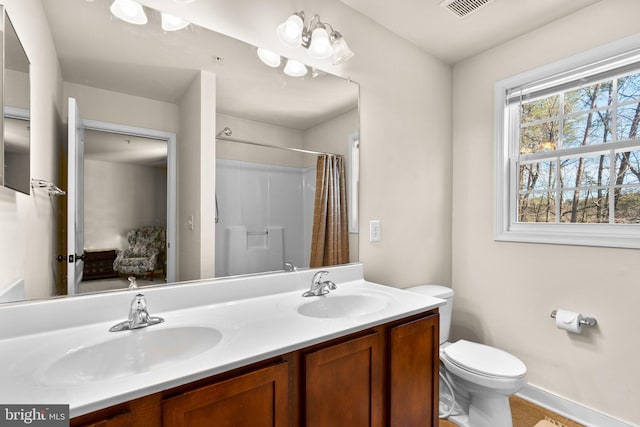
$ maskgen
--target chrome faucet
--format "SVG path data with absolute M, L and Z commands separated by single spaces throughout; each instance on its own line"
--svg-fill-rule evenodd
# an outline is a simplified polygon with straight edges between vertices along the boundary
M 285 262 L 284 265 L 284 270 L 288 272 L 292 272 L 297 271 L 297 267 L 292 263 L 290 262 Z
M 302 294 L 303 297 L 319 296 L 324 295 L 337 288 L 334 282 L 327 280 L 324 281 L 322 280 L 325 275 L 329 273 L 328 271 L 320 271 L 315 273 L 312 280 L 312 284 L 310 290 Z
M 137 278 L 134 276 L 130 276 L 129 275 L 128 280 L 130 283 L 128 287 L 128 289 L 136 289 L 139 287 L 137 283 Z
M 153 317 L 148 314 L 146 300 L 143 294 L 137 294 L 132 301 L 129 311 L 128 320 L 124 321 L 113 326 L 108 330 L 111 332 L 115 332 L 143 328 L 164 322 L 164 319 L 157 317 Z

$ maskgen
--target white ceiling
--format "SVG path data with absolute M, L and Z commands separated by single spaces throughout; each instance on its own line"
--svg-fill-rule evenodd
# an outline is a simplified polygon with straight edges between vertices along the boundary
M 109 162 L 124 163 L 148 166 L 166 166 L 167 162 L 167 152 L 168 146 L 167 141 L 99 131 L 85 129 L 84 134 L 84 149 L 85 159 Z
M 441 0 L 340 0 L 344 3 L 443 61 L 452 64 L 510 40 L 586 7 L 601 0 L 495 0 L 461 19 L 447 8 L 440 6 Z
M 108 8 L 113 0 L 42 0 L 49 23 L 65 81 L 177 104 L 199 71 L 205 70 L 216 74 L 216 99 L 218 112 L 296 129 L 305 130 L 336 116 L 357 107 L 358 93 L 357 85 L 335 76 L 325 75 L 313 79 L 310 74 L 302 78 L 294 78 L 284 75 L 281 69 L 268 68 L 258 60 L 255 47 L 223 35 L 192 25 L 181 31 L 165 32 L 160 28 L 160 12 L 145 8 L 149 21 L 146 25 L 139 26 L 126 23 L 112 16 Z
M 149 24 L 142 26 L 128 24 L 113 17 L 108 10 L 111 0 L 43 0 L 65 81 L 87 85 L 176 104 L 200 69 L 217 74 L 217 106 L 221 112 L 263 122 L 304 130 L 355 107 L 357 103 L 357 90 L 353 84 L 332 76 L 293 78 L 284 75 L 281 69 L 270 69 L 257 60 L 255 47 L 220 34 L 192 25 L 181 31 L 169 33 L 160 30 L 159 12 L 146 8 Z M 454 63 L 535 29 L 601 0 L 495 0 L 464 18 L 459 18 L 435 0 L 339 0 L 431 54 L 449 63 Z M 217 55 L 224 59 L 216 62 Z

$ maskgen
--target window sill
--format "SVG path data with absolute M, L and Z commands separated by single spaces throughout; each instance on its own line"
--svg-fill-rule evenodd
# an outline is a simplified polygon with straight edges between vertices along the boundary
M 508 242 L 569 245 L 636 249 L 640 248 L 640 225 L 622 225 L 582 224 L 513 224 L 506 230 L 499 230 L 495 233 L 494 240 Z M 597 231 L 593 227 L 598 227 Z

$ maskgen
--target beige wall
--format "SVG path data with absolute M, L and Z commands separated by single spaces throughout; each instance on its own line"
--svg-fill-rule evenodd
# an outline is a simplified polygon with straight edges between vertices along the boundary
M 68 82 L 64 82 L 63 91 L 64 98 L 73 97 L 77 99 L 82 118 L 130 126 L 176 133 L 179 127 L 178 112 L 178 105 L 121 93 Z M 65 103 L 64 117 L 66 122 L 67 112 L 67 104 Z
M 298 130 L 219 113 L 217 117 L 216 125 L 218 132 L 227 127 L 231 128 L 233 132 L 231 137 L 247 141 L 272 145 L 280 147 L 303 148 L 303 131 Z M 260 163 L 275 164 L 284 166 L 299 167 L 305 163 L 303 154 L 239 144 L 219 140 L 216 144 L 216 157 L 221 159 L 238 160 Z
M 179 13 L 193 22 L 247 42 L 273 50 L 285 56 L 299 59 L 343 77 L 349 77 L 360 85 L 361 143 L 361 169 L 360 220 L 361 230 L 368 231 L 369 220 L 381 220 L 382 242 L 369 243 L 368 232 L 360 233 L 360 260 L 364 262 L 365 276 L 370 280 L 402 287 L 425 282 L 451 283 L 451 166 L 452 84 L 451 67 L 435 59 L 356 12 L 338 0 L 304 0 L 300 1 L 276 0 L 267 2 L 223 0 L 190 3 L 189 7 L 177 12 L 180 6 L 172 0 L 140 0 L 144 4 L 159 9 Z M 317 13 L 341 31 L 357 55 L 341 67 L 327 66 L 326 61 L 311 61 L 298 50 L 282 48 L 273 29 L 295 10 L 305 10 L 309 15 Z
M 640 2 L 633 0 L 604 0 L 582 11 L 454 66 L 453 212 L 453 287 L 456 293 L 453 338 L 469 338 L 503 348 L 521 358 L 527 365 L 529 383 L 614 416 L 640 424 L 637 397 L 640 379 L 636 368 L 640 346 L 634 331 L 640 298 L 638 250 L 493 242 L 493 89 L 496 81 L 640 31 Z M 570 335 L 557 329 L 549 315 L 556 308 L 579 311 L 597 317 L 600 326 L 581 335 Z
M 125 249 L 128 245 L 126 238 L 127 232 L 132 229 L 153 225 L 166 227 L 167 199 L 166 189 L 167 179 L 166 168 L 148 166 L 125 163 L 91 160 L 85 159 L 84 178 L 84 248 L 89 250 L 104 249 Z
M 36 0 L 2 0 L 15 28 L 31 63 L 31 177 L 58 182 L 57 162 L 61 149 L 61 74 L 50 32 L 41 4 Z M 24 278 L 27 289 L 27 298 L 36 298 L 50 295 L 55 285 L 54 269 L 58 267 L 55 262 L 55 241 L 51 238 L 55 224 L 58 198 L 50 199 L 45 190 L 33 190 L 30 196 L 0 186 L 0 289 L 20 278 Z
M 359 132 L 360 125 L 359 120 L 359 113 L 357 108 L 355 108 L 305 131 L 304 136 L 304 148 L 308 150 L 323 151 L 343 155 L 347 160 L 349 156 L 349 136 L 355 132 Z M 312 164 L 315 166 L 315 160 Z
M 179 104 L 180 131 L 178 135 L 177 149 L 178 169 L 177 181 L 178 185 L 178 219 L 177 280 L 190 280 L 210 277 L 214 277 L 215 243 L 215 195 L 215 75 L 202 71 L 194 80 L 183 96 Z

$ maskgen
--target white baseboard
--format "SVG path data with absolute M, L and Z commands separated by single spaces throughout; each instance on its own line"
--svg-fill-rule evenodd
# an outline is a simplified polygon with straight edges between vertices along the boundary
M 559 396 L 541 388 L 528 384 L 515 395 L 535 404 L 588 427 L 640 427 L 636 424 L 632 424 L 615 418 Z

